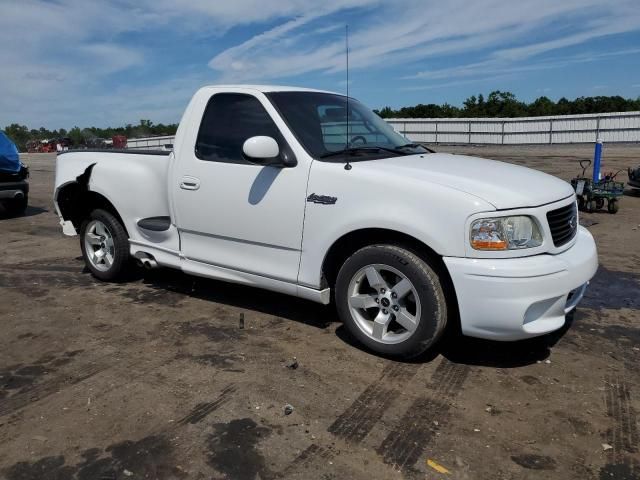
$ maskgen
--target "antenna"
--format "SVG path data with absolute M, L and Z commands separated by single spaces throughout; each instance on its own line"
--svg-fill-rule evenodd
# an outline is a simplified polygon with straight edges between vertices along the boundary
M 350 145 L 350 124 L 349 119 L 350 115 L 349 104 L 349 36 L 348 23 L 345 26 L 345 37 L 346 69 L 346 132 L 346 136 L 345 149 L 348 149 Z M 345 166 L 345 170 L 351 170 L 352 167 L 347 156 L 347 160 Z

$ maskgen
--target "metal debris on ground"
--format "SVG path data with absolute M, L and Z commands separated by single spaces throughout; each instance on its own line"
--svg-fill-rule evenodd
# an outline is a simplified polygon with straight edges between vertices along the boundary
M 284 415 L 289 415 L 294 412 L 294 408 L 292 405 L 288 404 L 287 403 L 284 407 Z
M 298 368 L 299 364 L 297 360 L 297 357 L 293 357 L 293 359 L 286 364 L 286 368 L 294 370 Z

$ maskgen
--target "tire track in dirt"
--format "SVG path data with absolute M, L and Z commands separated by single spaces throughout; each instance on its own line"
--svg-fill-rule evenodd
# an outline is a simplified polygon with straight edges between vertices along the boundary
M 390 363 L 383 370 L 379 378 L 369 385 L 335 421 L 328 427 L 328 432 L 349 443 L 361 443 L 369 433 L 382 418 L 381 412 L 390 406 L 400 393 L 400 388 L 414 377 L 420 369 L 420 365 L 396 363 Z M 284 470 L 277 475 L 278 478 L 286 478 L 293 473 L 307 468 L 315 462 L 321 460 L 327 461 L 334 457 L 335 453 L 330 447 L 324 447 L 313 443 L 299 454 Z
M 195 424 L 200 422 L 210 414 L 225 404 L 230 400 L 230 395 L 236 391 L 236 387 L 233 385 L 229 385 L 223 389 L 217 399 L 211 402 L 200 403 L 195 406 L 191 412 L 176 422 L 178 425 Z
M 623 480 L 635 480 L 640 479 L 640 461 L 637 456 L 640 445 L 636 412 L 631 404 L 631 398 L 629 386 L 621 375 L 607 375 L 604 380 L 605 384 L 605 403 L 607 414 L 613 421 L 613 425 L 606 433 L 607 442 L 613 447 L 608 451 L 607 458 L 608 463 L 600 469 L 600 478 L 613 478 Z
M 0 417 L 10 414 L 60 391 L 80 383 L 108 370 L 119 369 L 124 372 L 136 373 L 135 377 L 148 373 L 151 368 L 155 368 L 173 359 L 167 356 L 156 358 L 150 368 L 146 368 L 143 373 L 138 372 L 140 358 L 131 359 L 127 361 L 122 358 L 122 348 L 134 344 L 139 339 L 129 337 L 119 340 L 118 344 L 119 350 L 106 354 L 86 363 L 63 370 L 46 380 L 26 386 L 15 394 L 0 400 Z M 104 390 L 108 391 L 115 387 Z
M 411 404 L 397 425 L 387 436 L 376 450 L 378 454 L 382 456 L 383 461 L 398 470 L 408 469 L 414 466 L 435 435 L 434 421 L 441 423 L 447 418 L 450 408 L 450 402 L 457 396 L 470 372 L 470 366 L 453 363 L 443 358 L 431 377 L 430 384 L 431 392 L 429 396 L 420 396 Z
M 327 461 L 334 457 L 334 453 L 331 449 L 320 446 L 314 443 L 301 452 L 292 462 L 291 464 L 282 471 L 276 474 L 276 478 L 287 478 L 296 471 L 307 469 L 311 465 L 317 460 L 321 459 Z
M 11 396 L 0 401 L 0 417 L 7 415 L 38 401 L 43 399 L 63 389 L 79 383 L 109 368 L 109 364 L 99 363 L 93 363 L 59 374 L 52 378 L 41 383 L 32 385 Z
M 417 374 L 420 366 L 411 364 L 392 363 L 385 368 L 380 377 L 366 388 L 340 416 L 329 426 L 328 431 L 334 435 L 348 442 L 355 443 L 361 443 L 372 429 L 382 419 L 383 414 L 400 394 L 399 388 Z
M 234 385 L 226 385 L 214 401 L 196 405 L 194 409 L 179 421 L 168 425 L 165 423 L 151 430 L 145 437 L 135 440 L 126 440 L 104 447 L 89 448 L 80 453 L 81 461 L 69 464 L 63 455 L 45 457 L 38 459 L 18 462 L 0 471 L 0 478 L 10 480 L 41 480 L 46 479 L 69 480 L 73 479 L 84 480 L 114 480 L 128 477 L 137 478 L 160 478 L 183 479 L 194 478 L 189 472 L 179 465 L 178 448 L 190 450 L 199 446 L 197 434 L 183 437 L 179 444 L 175 442 L 183 434 L 177 435 L 184 426 L 202 420 L 216 409 L 212 405 L 221 406 L 231 399 L 228 397 L 236 391 Z M 197 478 L 204 478 L 201 473 Z

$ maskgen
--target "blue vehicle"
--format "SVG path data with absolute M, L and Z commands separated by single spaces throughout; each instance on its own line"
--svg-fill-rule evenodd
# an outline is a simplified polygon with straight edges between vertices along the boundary
M 27 207 L 28 201 L 29 185 L 27 181 L 29 174 L 28 167 L 21 163 L 18 150 L 13 142 L 8 138 L 4 132 L 0 131 L 0 214 L 15 216 L 23 214 Z

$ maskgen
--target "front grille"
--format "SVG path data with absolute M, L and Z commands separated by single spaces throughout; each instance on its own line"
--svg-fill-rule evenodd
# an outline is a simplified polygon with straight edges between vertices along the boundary
M 572 204 L 547 212 L 547 218 L 555 247 L 559 247 L 567 243 L 573 239 L 577 232 L 578 220 L 576 206 L 575 202 Z

